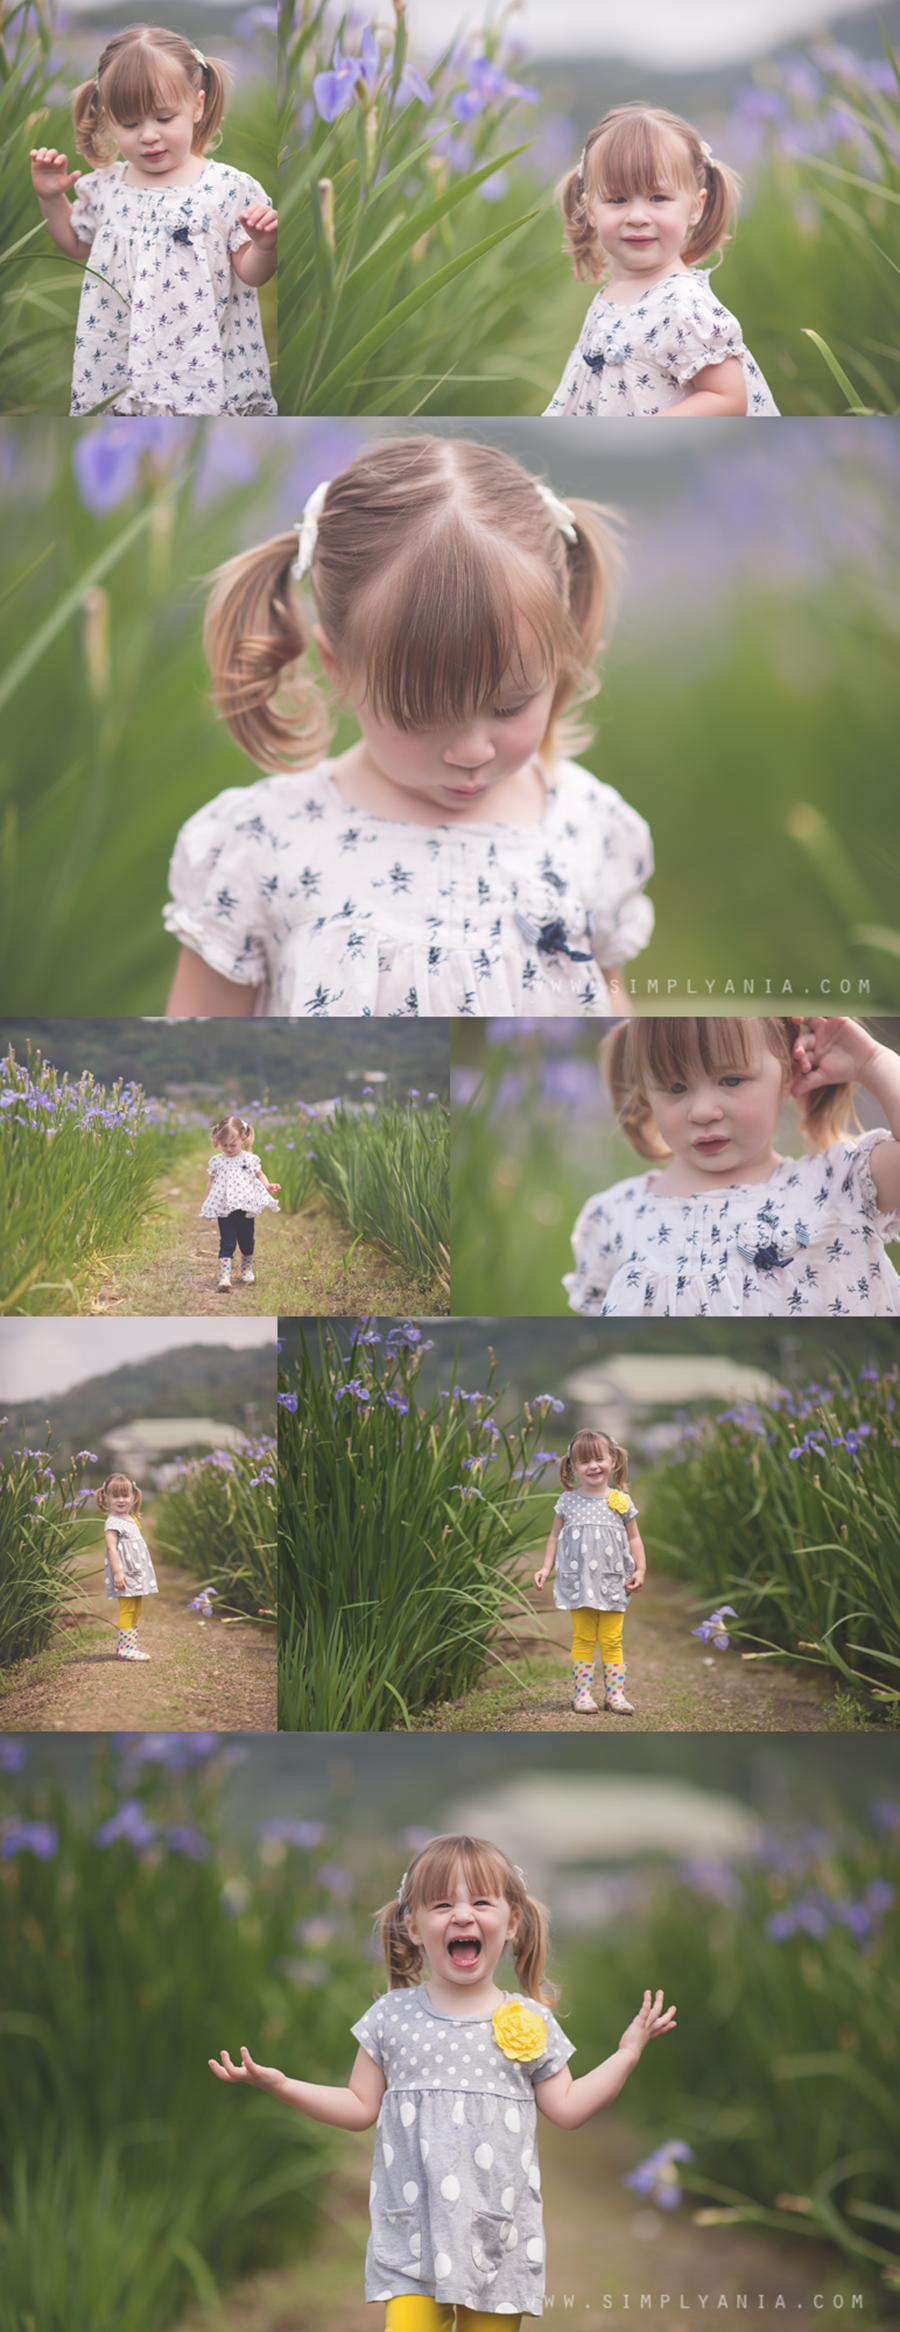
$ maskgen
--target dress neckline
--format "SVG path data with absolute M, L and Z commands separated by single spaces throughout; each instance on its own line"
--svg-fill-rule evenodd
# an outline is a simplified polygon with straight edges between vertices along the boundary
M 202 169 L 197 178 L 182 186 L 161 184 L 160 185 L 137 186 L 128 182 L 125 174 L 128 164 L 120 159 L 118 166 L 121 172 L 120 183 L 121 190 L 126 193 L 139 195 L 163 193 L 184 197 L 192 193 L 201 184 L 211 165 L 209 158 L 205 156 Z
M 663 1203 L 686 1206 L 697 1200 L 704 1202 L 717 1197 L 728 1197 L 737 1192 L 749 1193 L 755 1190 L 764 1191 L 770 1189 L 780 1176 L 783 1168 L 797 1166 L 801 1161 L 787 1158 L 780 1158 L 770 1176 L 758 1183 L 736 1181 L 715 1191 L 702 1190 L 682 1195 L 658 1191 L 653 1188 L 653 1172 L 643 1177 L 642 1182 L 645 1194 Z
M 698 275 L 702 275 L 706 281 L 705 270 L 686 268 L 671 271 L 651 285 L 633 301 L 621 303 L 606 299 L 602 290 L 598 293 L 596 304 L 615 313 L 628 314 L 638 307 L 654 292 L 662 289 L 667 285 L 683 276 L 688 279 L 697 280 Z
M 540 775 L 545 795 L 544 816 L 525 825 L 517 822 L 481 821 L 453 823 L 448 821 L 429 824 L 386 817 L 378 813 L 358 808 L 346 802 L 337 787 L 334 777 L 335 760 L 330 756 L 320 765 L 324 770 L 327 787 L 335 803 L 346 816 L 401 830 L 406 834 L 413 832 L 427 835 L 466 832 L 486 833 L 490 835 L 542 831 L 548 822 L 551 806 L 558 791 L 558 784 L 550 775 L 539 755 L 529 757 Z M 303 771 L 291 773 L 302 779 Z

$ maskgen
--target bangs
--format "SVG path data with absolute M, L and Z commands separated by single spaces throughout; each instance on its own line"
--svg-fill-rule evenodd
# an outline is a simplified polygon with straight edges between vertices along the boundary
M 105 1486 L 106 1495 L 122 1492 L 132 1492 L 135 1486 L 130 1478 L 120 1474 L 115 1474 L 109 1478 Z
M 449 1836 L 436 1839 L 420 1853 L 411 1875 L 407 1908 L 415 1915 L 417 1910 L 448 1897 L 455 1870 L 461 1865 L 467 1883 L 478 1893 L 501 1896 L 509 1902 L 521 1903 L 522 1893 L 504 1855 L 487 1841 L 466 1836 Z
M 614 122 L 589 151 L 585 165 L 592 189 L 602 200 L 632 199 L 636 196 L 649 197 L 669 185 L 695 189 L 696 179 L 684 140 L 654 119 L 640 113 Z
M 377 577 L 355 604 L 345 648 L 348 674 L 363 682 L 372 713 L 407 731 L 430 731 L 464 719 L 493 701 L 507 678 L 529 696 L 557 678 L 563 666 L 584 661 L 559 587 L 549 566 L 530 559 L 507 540 L 502 545 L 484 529 L 470 530 L 456 519 L 415 536 L 413 551 Z
M 658 1019 L 634 1023 L 631 1031 L 633 1064 L 637 1083 L 664 1087 L 675 1079 L 689 1080 L 700 1072 L 707 1075 L 747 1067 L 754 1056 L 750 1033 L 755 1024 L 738 1019 L 712 1017 L 708 1019 Z M 766 1042 L 760 1030 L 758 1042 Z
M 603 1455 L 614 1456 L 615 1445 L 608 1437 L 599 1432 L 588 1429 L 583 1429 L 574 1435 L 568 1455 L 573 1459 L 602 1459 Z
M 173 57 L 135 41 L 112 59 L 102 76 L 101 92 L 104 109 L 113 121 L 122 124 L 143 119 L 171 103 L 175 109 L 189 97 L 198 94 Z

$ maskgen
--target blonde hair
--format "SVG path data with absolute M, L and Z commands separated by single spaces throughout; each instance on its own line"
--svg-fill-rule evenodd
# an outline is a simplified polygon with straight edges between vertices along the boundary
M 254 1131 L 253 1125 L 236 1113 L 231 1113 L 222 1117 L 211 1129 L 211 1140 L 215 1146 L 220 1146 L 223 1134 L 230 1131 L 238 1134 L 242 1147 L 246 1148 L 252 1143 Z
M 650 1018 L 619 1023 L 600 1046 L 601 1065 L 616 1109 L 618 1125 L 641 1156 L 656 1163 L 672 1157 L 657 1129 L 648 1088 L 697 1075 L 698 1068 L 708 1075 L 746 1067 L 751 1059 L 750 1032 L 758 1032 L 765 1048 L 781 1063 L 786 1076 L 791 1071 L 793 1046 L 804 1025 L 802 1018 L 759 1017 L 752 1019 L 713 1017 Z M 820 1087 L 797 1100 L 802 1133 L 814 1150 L 823 1150 L 845 1132 L 853 1111 L 853 1085 L 843 1084 Z
M 113 35 L 102 51 L 95 77 L 79 86 L 72 101 L 76 149 L 97 168 L 112 163 L 119 148 L 114 125 L 150 116 L 162 100 L 181 89 L 182 99 L 203 97 L 203 108 L 193 131 L 190 151 L 200 156 L 218 140 L 227 94 L 228 66 L 210 57 L 202 63 L 185 36 L 159 27 L 135 25 Z
M 133 1511 L 136 1517 L 140 1514 L 142 1500 L 140 1488 L 131 1478 L 119 1473 L 115 1473 L 105 1479 L 101 1487 L 95 1492 L 96 1504 L 102 1515 L 107 1513 L 107 1501 L 110 1494 L 118 1491 L 131 1491 L 133 1499 Z
M 604 640 L 618 555 L 611 514 L 587 500 L 571 502 L 577 540 L 569 543 L 540 496 L 535 479 L 505 453 L 480 444 L 422 436 L 383 441 L 357 457 L 330 482 L 321 513 L 310 579 L 316 610 L 345 680 L 362 682 L 371 711 L 401 729 L 428 730 L 464 718 L 490 700 L 508 672 L 519 673 L 530 648 L 538 652 L 555 687 L 547 738 L 565 704 L 597 686 L 591 666 Z M 240 745 L 261 768 L 304 768 L 322 757 L 330 738 L 330 715 L 312 679 L 299 669 L 311 639 L 291 577 L 297 554 L 296 532 L 276 537 L 219 569 L 208 608 L 204 635 L 218 707 Z M 273 709 L 280 688 L 285 692 L 285 710 Z
M 691 266 L 722 250 L 740 198 L 741 184 L 737 174 L 705 153 L 696 131 L 682 118 L 662 108 L 627 103 L 611 109 L 588 135 L 581 164 L 562 178 L 556 191 L 566 225 L 564 247 L 572 258 L 575 278 L 599 281 L 609 272 L 609 263 L 588 212 L 587 201 L 592 194 L 604 200 L 654 194 L 671 173 L 677 183 L 706 197 L 698 220 L 690 230 L 680 256 Z
M 624 1489 L 627 1479 L 628 1452 L 609 1432 L 584 1428 L 577 1431 L 570 1442 L 567 1453 L 559 1464 L 559 1476 L 562 1487 L 567 1490 L 578 1488 L 575 1463 L 600 1458 L 607 1450 L 612 1461 L 611 1487 Z
M 408 1932 L 408 1918 L 445 1897 L 459 1864 L 468 1883 L 480 1892 L 503 1895 L 512 1913 L 518 1913 L 518 1924 L 510 1946 L 520 1990 L 550 2007 L 559 1997 L 558 1988 L 545 1980 L 544 1972 L 549 1945 L 549 1918 L 545 1907 L 529 1895 L 523 1878 L 500 1849 L 486 1840 L 465 1835 L 446 1834 L 433 1839 L 413 1857 L 397 1898 L 376 1913 L 376 1929 L 380 1932 L 390 1990 L 411 1988 L 420 1982 L 426 1954 Z

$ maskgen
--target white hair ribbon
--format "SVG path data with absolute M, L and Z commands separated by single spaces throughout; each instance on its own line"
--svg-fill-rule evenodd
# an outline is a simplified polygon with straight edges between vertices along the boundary
M 713 159 L 712 150 L 709 144 L 701 139 L 700 144 L 700 150 L 706 162 L 711 163 Z
M 552 488 L 541 482 L 534 480 L 535 488 L 566 540 L 574 544 L 578 539 L 576 523 L 571 508 L 555 494 Z
M 203 70 L 208 70 L 208 66 L 207 59 L 198 48 L 191 46 L 191 53 Z
M 292 570 L 293 577 L 299 581 L 312 567 L 317 545 L 319 521 L 329 487 L 330 481 L 324 481 L 315 489 L 306 502 L 301 521 L 297 523 L 296 529 L 298 536 L 298 555 Z

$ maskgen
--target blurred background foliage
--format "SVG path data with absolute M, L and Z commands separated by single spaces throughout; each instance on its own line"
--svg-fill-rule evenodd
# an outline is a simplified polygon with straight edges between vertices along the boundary
M 754 1009 L 789 990 L 794 1007 L 817 994 L 845 1008 L 891 1009 L 900 999 L 896 898 L 897 506 L 900 448 L 878 422 L 802 424 L 790 432 L 698 423 L 686 442 L 614 426 L 597 442 L 577 422 L 435 423 L 503 445 L 560 490 L 618 504 L 628 521 L 622 608 L 584 762 L 650 819 L 656 846 L 656 937 L 631 969 L 637 1007 L 683 1009 L 697 993 L 741 1006 L 744 981 L 753 982 Z M 223 788 L 256 775 L 211 715 L 200 637 L 203 578 L 219 561 L 297 517 L 309 493 L 374 434 L 410 423 L 327 421 L 2 423 L 0 464 L 6 519 L 0 586 L 6 593 L 6 672 L 0 676 L 0 895 L 3 899 L 2 986 L 7 1013 L 159 1013 L 176 955 L 160 924 L 168 856 L 184 818 Z M 355 733 L 345 717 L 335 731 L 339 751 Z
M 678 2034 L 648 2055 L 614 2114 L 627 2139 L 631 2175 L 649 2149 L 681 2142 L 680 2186 L 646 2177 L 639 2190 L 664 2227 L 702 2207 L 696 2261 L 719 2273 L 710 2209 L 756 2227 L 761 2278 L 769 2230 L 818 2237 L 832 2279 L 847 2263 L 871 2310 L 889 2309 L 897 2278 L 897 1891 L 900 1826 L 895 1759 L 882 1742 L 723 1741 L 713 1789 L 704 1742 L 610 1742 L 602 1778 L 587 1741 L 419 1741 L 414 1761 L 398 1739 L 360 1740 L 241 1740 L 188 1733 L 0 1746 L 4 2079 L 0 2126 L 4 2194 L 1 2327 L 15 2332 L 30 2313 L 35 2332 L 160 2332 L 191 2298 L 215 2315 L 218 2292 L 251 2269 L 302 2253 L 325 2224 L 327 2171 L 359 2146 L 254 2094 L 234 2098 L 212 2089 L 207 2056 L 245 2041 L 258 2057 L 314 2080 L 346 2082 L 354 2049 L 349 2029 L 384 1981 L 370 1923 L 417 1847 L 439 1828 L 467 1828 L 496 1837 L 552 1907 L 562 2017 L 586 2066 L 609 2052 L 645 1978 L 679 2000 Z M 609 2200 L 620 2216 L 629 2206 L 614 2176 Z
M 94 72 L 98 55 L 115 27 L 104 14 L 71 16 L 48 0 L 21 0 L 4 12 L 0 59 L 0 412 L 67 415 L 69 410 L 73 350 L 83 267 L 60 252 L 44 226 L 30 179 L 30 147 L 43 145 L 67 153 L 70 169 L 89 167 L 74 149 L 71 98 L 74 89 Z M 177 29 L 232 67 L 232 91 L 215 159 L 254 176 L 274 200 L 276 171 L 274 10 L 251 6 L 240 12 L 226 6 L 214 38 L 205 10 L 181 10 Z M 277 336 L 277 295 L 274 281 L 261 292 L 261 309 L 269 359 L 275 363 Z M 115 26 L 147 20 L 147 12 L 127 5 L 115 15 Z

